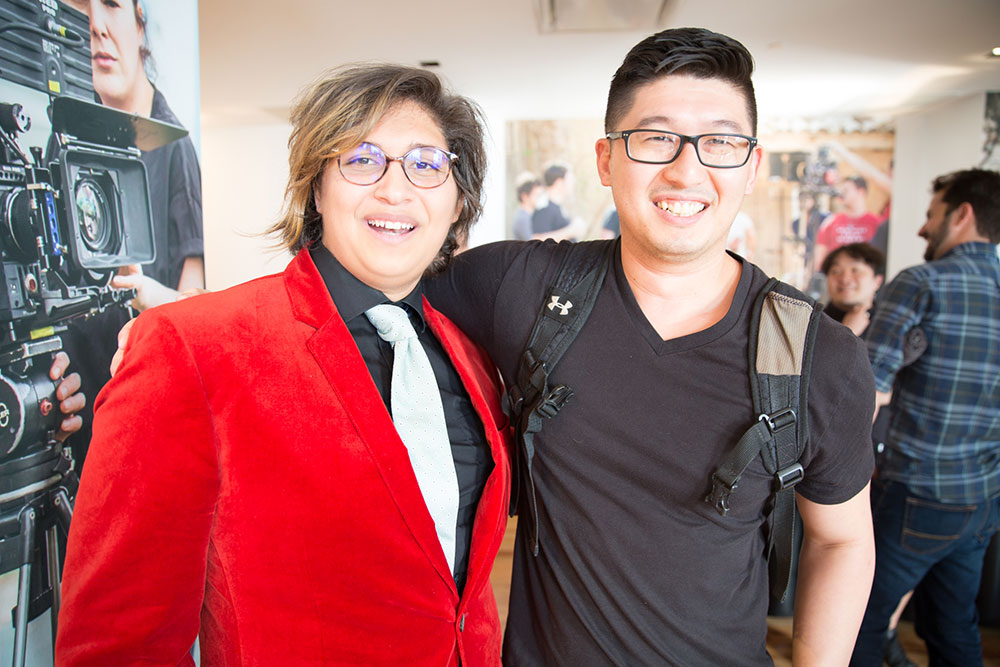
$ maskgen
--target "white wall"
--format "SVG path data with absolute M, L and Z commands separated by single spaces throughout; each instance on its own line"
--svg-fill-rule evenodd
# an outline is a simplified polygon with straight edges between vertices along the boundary
M 277 220 L 281 208 L 287 176 L 287 141 L 290 127 L 285 123 L 261 121 L 224 126 L 210 124 L 202 126 L 203 206 L 207 287 L 213 290 L 222 289 L 253 278 L 282 270 L 291 257 L 284 251 L 274 249 L 273 238 L 261 236 L 267 227 Z
M 985 106 L 985 92 L 945 103 L 911 114 L 899 117 L 896 122 L 896 144 L 887 276 L 891 278 L 902 269 L 923 262 L 923 254 L 926 244 L 916 233 L 923 224 L 927 207 L 931 199 L 931 182 L 937 176 L 951 171 L 977 166 L 982 159 L 983 129 Z

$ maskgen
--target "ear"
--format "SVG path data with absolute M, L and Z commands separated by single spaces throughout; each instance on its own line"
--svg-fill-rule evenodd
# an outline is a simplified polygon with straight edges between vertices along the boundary
M 965 233 L 969 232 L 976 233 L 976 222 L 974 210 L 970 203 L 963 201 L 951 214 L 951 218 L 950 225 L 955 231 Z
M 876 290 L 880 289 L 882 286 L 884 282 L 884 276 L 882 275 L 876 275 L 875 278 L 876 286 Z
M 315 207 L 318 212 L 322 207 L 321 200 L 322 182 L 312 185 L 312 193 Z
M 605 137 L 597 140 L 595 148 L 598 174 L 602 185 L 607 186 L 611 185 L 610 163 L 611 153 L 611 141 Z
M 751 194 L 754 185 L 757 179 L 760 167 L 763 161 L 764 153 L 762 146 L 757 145 L 753 150 L 750 157 L 750 175 L 746 185 L 744 194 L 747 195 Z

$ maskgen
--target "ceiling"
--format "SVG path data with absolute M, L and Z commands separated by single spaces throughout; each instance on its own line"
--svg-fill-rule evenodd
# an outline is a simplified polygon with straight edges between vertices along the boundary
M 756 85 L 763 129 L 773 130 L 827 123 L 880 123 L 908 110 L 987 89 L 1000 90 L 1000 59 L 987 56 L 1000 42 L 1000 0 L 693 0 L 512 0 L 505 2 L 466 0 L 336 0 L 201 0 L 199 4 L 202 114 L 206 126 L 284 118 L 290 101 L 301 87 L 327 67 L 359 60 L 381 60 L 415 64 L 433 60 L 455 89 L 478 100 L 491 116 L 503 118 L 601 118 L 608 84 L 628 48 L 647 35 L 668 26 L 702 26 L 730 35 L 747 45 L 757 61 Z M 582 26 L 623 24 L 614 7 L 630 5 L 628 20 L 638 29 L 578 29 Z M 552 24 L 553 10 L 563 19 L 563 26 Z

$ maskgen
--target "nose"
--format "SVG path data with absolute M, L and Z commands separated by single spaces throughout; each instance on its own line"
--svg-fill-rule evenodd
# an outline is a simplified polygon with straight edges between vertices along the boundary
M 399 159 L 391 159 L 387 165 L 387 169 L 383 176 L 375 185 L 375 196 L 381 201 L 392 204 L 397 204 L 407 201 L 412 195 L 413 186 L 408 179 L 403 170 L 403 162 Z
M 705 168 L 698 159 L 695 145 L 687 141 L 675 160 L 664 166 L 660 173 L 663 178 L 669 182 L 674 182 L 685 185 L 699 182 L 703 176 Z
M 90 30 L 93 35 L 104 37 L 108 35 L 106 16 L 101 2 L 90 2 L 89 21 Z

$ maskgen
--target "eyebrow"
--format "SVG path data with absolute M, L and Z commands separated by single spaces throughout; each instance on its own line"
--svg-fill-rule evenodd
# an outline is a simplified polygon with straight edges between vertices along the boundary
M 672 118 L 665 116 L 649 116 L 641 119 L 638 123 L 637 127 L 646 128 L 659 125 L 670 127 L 674 122 Z M 739 123 L 730 120 L 722 119 L 718 119 L 708 123 L 715 129 L 723 130 L 743 135 L 744 131 Z
M 410 151 L 419 148 L 437 148 L 441 150 L 450 151 L 450 148 L 443 148 L 432 143 L 411 142 L 409 145 L 400 156 L 404 155 Z M 375 147 L 387 154 L 384 148 L 378 144 L 374 142 L 366 140 L 362 140 L 359 146 L 367 145 Z

